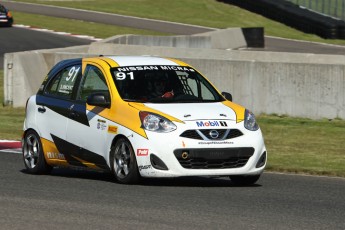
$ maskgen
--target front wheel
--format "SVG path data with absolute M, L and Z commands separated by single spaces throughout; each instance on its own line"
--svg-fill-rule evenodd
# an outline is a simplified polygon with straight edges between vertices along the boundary
M 257 175 L 243 175 L 229 176 L 231 180 L 235 185 L 246 186 L 255 184 L 258 180 L 260 178 L 261 174 Z
M 45 174 L 50 172 L 52 168 L 52 167 L 47 164 L 44 157 L 42 146 L 39 135 L 35 132 L 32 129 L 25 134 L 23 142 L 22 150 L 24 163 L 26 168 L 29 173 L 36 174 Z
M 116 142 L 114 146 L 112 147 L 110 156 L 111 156 L 110 162 L 111 162 L 112 171 L 115 177 L 120 183 L 129 184 L 136 184 L 139 180 L 139 174 L 134 151 L 129 141 L 125 138 L 121 136 Z

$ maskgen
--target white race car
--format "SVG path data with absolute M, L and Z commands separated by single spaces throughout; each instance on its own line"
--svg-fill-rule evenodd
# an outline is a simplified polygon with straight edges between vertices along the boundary
M 27 102 L 22 144 L 24 161 L 27 171 L 34 174 L 47 173 L 55 166 L 67 166 L 111 171 L 119 183 L 137 183 L 140 177 L 223 176 L 228 176 L 236 184 L 254 184 L 263 172 L 266 165 L 267 155 L 261 131 L 252 112 L 231 101 L 231 94 L 218 92 L 210 82 L 191 66 L 179 60 L 144 56 L 102 56 L 98 57 L 64 60 L 55 65 L 48 74 L 36 94 L 30 97 Z

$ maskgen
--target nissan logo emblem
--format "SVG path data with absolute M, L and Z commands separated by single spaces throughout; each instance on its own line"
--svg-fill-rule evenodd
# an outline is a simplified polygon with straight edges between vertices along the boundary
M 214 139 L 218 138 L 219 136 L 219 135 L 218 131 L 214 130 L 211 130 L 209 133 L 210 137 Z

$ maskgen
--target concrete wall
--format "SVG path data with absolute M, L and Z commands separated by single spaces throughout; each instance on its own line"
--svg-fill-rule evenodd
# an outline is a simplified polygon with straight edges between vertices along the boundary
M 41 50 L 10 53 L 6 53 L 4 57 L 4 105 L 12 105 L 15 107 L 21 107 L 25 106 L 26 101 L 29 96 L 36 93 L 44 78 L 47 74 L 51 67 L 61 60 L 69 58 L 74 58 L 82 56 L 87 56 L 88 46 L 77 46 L 75 47 L 56 49 Z
M 229 28 L 227 29 L 217 30 L 209 32 L 191 35 L 169 36 L 161 36 L 139 35 L 120 35 L 104 39 L 101 43 L 121 44 L 130 45 L 137 45 L 154 46 L 184 48 L 194 48 L 217 49 L 236 49 L 240 48 L 247 47 L 247 42 L 245 38 L 241 28 Z
M 57 62 L 62 59 L 86 56 L 95 56 L 100 54 L 109 55 L 151 55 L 164 56 L 182 59 L 196 68 L 211 80 L 220 90 L 232 93 L 234 102 L 244 105 L 257 114 L 263 113 L 270 114 L 274 113 L 300 117 L 315 118 L 340 118 L 345 119 L 345 57 L 338 55 L 323 55 L 288 53 L 264 52 L 193 48 L 181 48 L 148 46 L 142 45 L 125 45 L 97 42 L 85 47 L 73 48 L 69 50 L 63 49 L 13 53 L 5 55 L 5 100 L 12 103 L 14 107 L 25 106 L 26 98 L 35 93 L 50 68 Z
M 334 65 L 287 63 L 248 61 L 213 60 L 197 59 L 183 59 L 187 62 L 199 68 L 219 88 L 223 91 L 231 92 L 233 96 L 233 101 L 240 103 L 258 114 L 283 114 L 294 116 L 312 118 L 345 118 L 345 70 L 344 65 Z

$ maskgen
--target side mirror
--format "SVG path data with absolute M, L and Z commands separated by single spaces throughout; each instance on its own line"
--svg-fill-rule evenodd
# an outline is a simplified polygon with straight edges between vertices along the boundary
M 106 95 L 102 93 L 93 93 L 87 97 L 87 99 L 86 103 L 90 105 L 97 106 L 101 107 L 110 108 L 110 102 L 106 99 Z
M 226 92 L 223 92 L 221 93 L 223 97 L 227 100 L 232 101 L 232 95 L 231 94 Z

